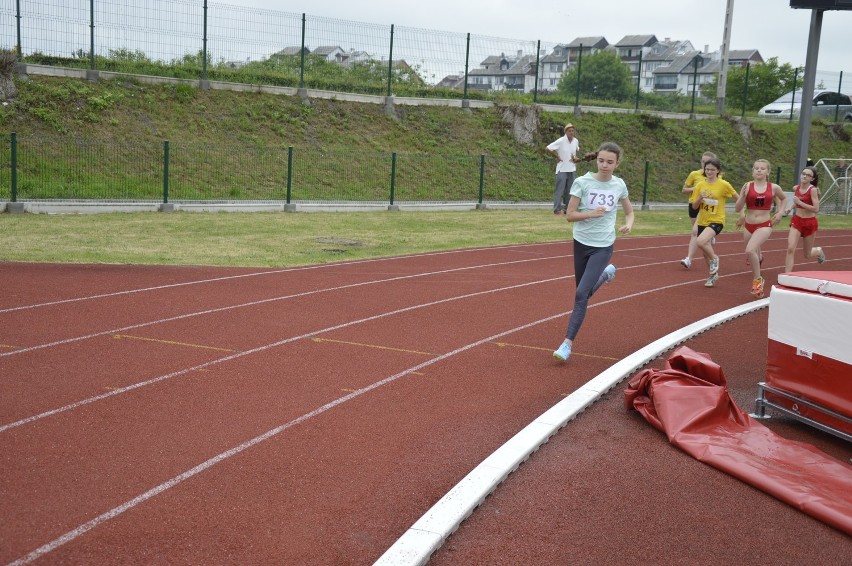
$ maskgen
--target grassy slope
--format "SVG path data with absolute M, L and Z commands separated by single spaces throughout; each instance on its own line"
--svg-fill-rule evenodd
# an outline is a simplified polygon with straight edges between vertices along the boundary
M 200 178 L 234 198 L 257 197 L 246 188 L 281 187 L 281 155 L 288 145 L 331 170 L 332 180 L 299 179 L 300 183 L 313 185 L 322 199 L 322 189 L 348 185 L 353 197 L 370 198 L 374 186 L 384 195 L 390 151 L 406 156 L 398 170 L 400 190 L 411 191 L 410 198 L 420 198 L 439 187 L 439 198 L 452 198 L 457 178 L 468 176 L 464 184 L 477 184 L 479 155 L 487 157 L 486 198 L 547 200 L 552 176 L 552 159 L 543 155 L 542 147 L 561 134 L 561 125 L 568 119 L 576 125 L 584 150 L 592 150 L 605 139 L 621 143 L 627 152 L 620 171 L 637 201 L 643 191 L 646 159 L 649 163 L 648 201 L 681 201 L 680 185 L 700 154 L 708 148 L 718 153 L 734 186 L 747 180 L 753 159 L 767 158 L 782 169 L 781 185 L 790 186 L 794 180 L 790 166 L 795 159 L 796 124 L 762 122 L 743 124 L 721 118 L 708 120 L 664 120 L 644 114 L 572 114 L 543 113 L 533 146 L 524 146 L 513 139 L 497 108 L 463 111 L 456 108 L 396 106 L 395 116 L 388 116 L 381 105 L 316 99 L 306 104 L 296 97 L 211 90 L 202 91 L 187 85 L 144 85 L 131 80 L 91 82 L 35 77 L 19 84 L 19 99 L 0 111 L 0 128 L 4 132 L 16 131 L 20 137 L 34 136 L 45 150 L 38 167 L 49 167 L 54 179 L 81 168 L 70 162 L 69 144 L 98 140 L 112 156 L 110 163 L 86 163 L 87 182 L 106 187 L 129 182 L 125 177 L 150 178 L 150 190 L 155 196 L 160 189 L 155 172 L 137 171 L 141 153 L 157 156 L 164 140 L 170 140 L 173 154 L 181 159 L 173 174 L 177 189 Z M 836 127 L 815 121 L 810 140 L 811 157 L 849 157 L 851 125 Z M 63 150 L 50 151 L 51 143 L 63 143 Z M 134 146 L 130 152 L 114 149 L 124 144 Z M 220 164 L 227 166 L 226 175 L 217 171 Z M 70 185 L 78 179 L 64 179 Z

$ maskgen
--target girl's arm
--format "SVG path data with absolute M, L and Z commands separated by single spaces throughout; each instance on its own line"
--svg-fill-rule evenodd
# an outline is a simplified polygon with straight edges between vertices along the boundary
M 787 209 L 787 202 L 786 195 L 781 187 L 776 184 L 772 184 L 773 191 L 776 207 L 776 213 L 772 216 L 771 221 L 773 225 L 778 224 L 786 213 Z
M 634 211 L 631 203 L 628 198 L 624 198 L 620 200 L 622 207 L 625 214 L 625 223 L 619 230 L 620 233 L 625 235 L 629 234 L 632 230 L 635 218 Z
M 820 199 L 819 190 L 815 185 L 811 190 L 812 195 L 811 199 L 814 205 L 807 207 L 815 213 L 818 213 L 820 208 Z
M 566 221 L 575 222 L 598 217 L 602 217 L 606 211 L 604 207 L 600 207 L 588 210 L 582 212 L 578 211 L 580 201 L 579 197 L 572 195 L 569 201 L 566 212 Z
M 740 212 L 744 210 L 747 192 L 747 182 L 740 191 L 742 191 L 736 201 L 735 206 L 735 212 Z

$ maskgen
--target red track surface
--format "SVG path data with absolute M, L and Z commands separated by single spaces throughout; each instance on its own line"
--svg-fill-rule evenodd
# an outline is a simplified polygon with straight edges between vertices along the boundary
M 501 247 L 284 270 L 157 267 L 0 264 L 0 517 L 0 563 L 31 559 L 43 563 L 188 563 L 369 564 L 378 558 L 403 532 L 476 465 L 537 416 L 614 362 L 653 340 L 698 319 L 752 299 L 740 234 L 720 236 L 721 278 L 715 289 L 705 289 L 703 261 L 686 272 L 679 265 L 686 237 L 621 238 L 616 246 L 617 279 L 595 296 L 569 363 L 559 365 L 550 355 L 564 334 L 574 289 L 569 243 Z M 625 411 L 618 387 L 567 426 L 508 478 L 431 558 L 436 564 L 542 564 L 635 562 L 674 563 L 849 563 L 852 547 L 847 536 L 681 453 L 637 414 Z M 739 405 L 750 410 L 766 364 L 766 311 L 762 310 L 703 334 L 689 344 L 722 364 Z M 852 452 L 844 442 L 777 417 L 767 424 L 786 437 L 804 440 L 847 462 Z M 852 231 L 823 231 L 817 237 L 829 256 L 825 269 L 852 270 Z M 787 234 L 779 232 L 766 244 L 764 270 L 770 283 L 782 267 Z M 816 269 L 799 254 L 797 268 Z

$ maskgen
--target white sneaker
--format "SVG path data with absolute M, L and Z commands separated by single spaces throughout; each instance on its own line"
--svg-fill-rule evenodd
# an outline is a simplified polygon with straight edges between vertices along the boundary
M 610 283 L 614 279 L 617 267 L 612 264 L 607 265 L 602 274 L 601 277 L 604 281 L 604 283 Z
M 719 269 L 719 259 L 718 257 L 715 259 L 710 261 L 709 268 L 709 273 L 711 276 L 717 274 Z
M 691 267 L 691 258 L 688 257 L 681 260 L 680 263 L 685 269 L 689 270 Z
M 818 263 L 820 264 L 824 264 L 826 261 L 826 256 L 822 250 L 821 250 L 817 258 Z
M 567 361 L 571 354 L 571 346 L 566 339 L 560 346 L 557 350 L 553 352 L 553 357 L 561 361 Z
M 714 274 L 709 277 L 705 283 L 705 287 L 714 287 L 715 283 L 717 282 L 719 278 L 719 274 Z
M 715 245 L 716 243 L 716 239 L 714 236 L 711 240 L 711 245 Z

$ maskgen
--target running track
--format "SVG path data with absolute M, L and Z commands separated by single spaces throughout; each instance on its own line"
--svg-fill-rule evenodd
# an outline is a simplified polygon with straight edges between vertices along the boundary
M 484 459 L 535 418 L 610 365 L 656 339 L 706 316 L 750 301 L 750 272 L 744 263 L 740 233 L 720 236 L 721 278 L 715 289 L 703 288 L 706 270 L 697 260 L 690 272 L 680 268 L 686 236 L 620 239 L 616 246 L 617 278 L 594 297 L 570 362 L 561 365 L 550 357 L 564 333 L 574 289 L 569 243 L 495 247 L 281 270 L 224 268 L 0 264 L 0 388 L 0 563 L 243 564 L 368 564 L 378 559 L 418 518 Z M 852 547 L 847 536 L 681 453 L 637 415 L 624 410 L 618 386 L 562 430 L 505 481 L 432 557 L 433 564 L 543 564 L 631 562 L 708 563 L 752 561 L 773 555 L 772 563 L 849 563 Z M 701 335 L 688 344 L 720 361 L 738 403 L 749 410 L 765 366 L 766 314 L 765 308 Z M 842 460 L 852 457 L 848 444 L 777 417 L 767 424 L 787 437 L 808 441 Z M 824 230 L 817 236 L 830 258 L 824 269 L 852 271 L 852 231 Z M 787 233 L 779 230 L 764 247 L 764 271 L 770 284 L 782 268 Z M 818 269 L 798 253 L 797 269 Z

